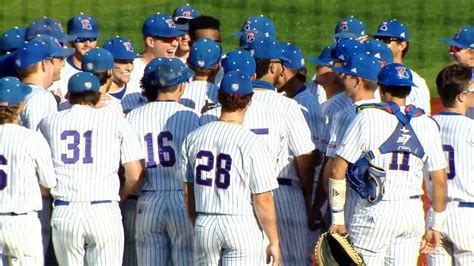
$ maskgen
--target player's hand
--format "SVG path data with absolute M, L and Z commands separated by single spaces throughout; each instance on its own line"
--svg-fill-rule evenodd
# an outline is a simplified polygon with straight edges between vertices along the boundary
M 99 100 L 95 106 L 95 108 L 101 108 L 106 106 L 111 99 L 109 95 L 104 93 L 102 93 Z
M 441 237 L 441 233 L 437 231 L 431 229 L 427 229 L 422 239 L 422 243 L 420 248 L 420 252 L 425 254 L 429 253 L 433 253 L 436 250 L 440 243 Z
M 280 265 L 281 257 L 281 253 L 279 245 L 270 244 L 267 246 L 266 253 L 266 263 L 268 264 L 272 263 L 273 266 L 278 265 Z
M 323 215 L 322 215 L 321 211 L 317 206 L 313 206 L 310 211 L 309 213 L 308 220 L 308 226 L 311 231 L 315 231 L 320 229 L 325 226 L 324 219 Z
M 347 234 L 347 230 L 345 226 L 346 225 L 339 225 L 333 224 L 329 227 L 329 231 L 331 232 L 335 232 L 338 233 L 342 235 Z

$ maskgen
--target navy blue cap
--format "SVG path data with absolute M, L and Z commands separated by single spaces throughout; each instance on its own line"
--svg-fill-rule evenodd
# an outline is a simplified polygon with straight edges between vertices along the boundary
M 389 19 L 391 20 L 386 20 L 382 21 L 378 28 L 376 33 L 371 36 L 376 37 L 388 37 L 400 39 L 400 40 L 408 42 L 409 40 L 407 28 L 400 22 L 395 19 Z
M 199 16 L 199 12 L 189 4 L 185 4 L 187 5 L 183 5 L 176 8 L 173 13 L 173 18 L 176 22 L 177 21 L 180 19 L 192 20 L 193 19 Z
M 24 69 L 32 65 L 47 59 L 53 58 L 55 54 L 53 50 L 42 40 L 37 37 L 18 49 L 16 53 L 15 65 L 17 69 Z
M 234 70 L 225 74 L 221 82 L 220 86 L 220 90 L 226 93 L 231 94 L 249 94 L 253 92 L 251 79 L 245 72 L 238 70 Z
M 264 35 L 266 37 L 271 37 L 275 38 L 275 27 L 272 21 L 262 15 L 258 16 L 252 16 L 247 19 L 243 24 L 241 27 L 240 32 L 239 32 L 232 34 L 239 37 L 243 34 L 249 31 L 254 31 Z
M 60 42 L 65 43 L 73 40 L 76 38 L 73 36 L 68 36 L 65 34 L 61 25 L 59 22 L 53 19 L 44 17 L 34 21 L 27 27 L 26 31 L 26 35 L 25 40 L 29 41 L 35 38 L 39 35 L 48 35 L 52 36 L 60 41 Z
M 0 78 L 6 77 L 9 76 L 15 76 L 17 75 L 15 62 L 16 60 L 16 52 L 11 53 L 0 56 Z
M 336 44 L 334 50 L 334 55 L 337 59 L 345 62 L 349 60 L 350 60 L 350 58 L 356 55 L 366 53 L 364 44 L 361 43 L 353 39 L 339 39 Z
M 221 63 L 225 73 L 235 70 L 240 70 L 244 72 L 251 77 L 255 74 L 256 68 L 256 64 L 255 60 L 252 55 L 249 51 L 237 48 L 223 56 Z
M 334 57 L 334 53 L 335 45 L 333 44 L 334 45 L 329 45 L 324 47 L 319 56 L 320 57 L 308 57 L 308 61 L 316 65 L 332 66 L 334 62 L 334 61 L 338 59 Z
M 200 38 L 193 42 L 191 47 L 188 59 L 188 63 L 193 66 L 199 68 L 208 68 L 216 64 L 220 61 L 222 54 L 222 49 L 220 44 L 211 39 L 205 38 Z
M 332 67 L 333 71 L 335 72 L 347 74 L 359 77 L 368 80 L 376 82 L 377 80 L 377 76 L 381 68 L 380 64 L 376 58 L 370 55 L 364 54 L 358 54 L 350 59 L 344 67 Z
M 401 64 L 397 63 L 393 63 L 385 66 L 381 69 L 378 75 L 378 83 L 387 86 L 417 86 L 413 82 L 413 77 L 411 72 L 408 68 Z
M 136 53 L 135 52 L 134 46 L 133 44 L 129 39 L 116 36 L 105 41 L 103 48 L 109 51 L 112 55 L 115 61 L 116 60 L 132 60 L 138 57 Z
M 464 26 L 459 29 L 453 37 L 452 39 L 445 38 L 441 39 L 441 41 L 449 45 L 457 47 L 463 49 L 474 49 L 474 26 Z
M 289 59 L 284 56 L 281 50 L 281 45 L 272 37 L 267 37 L 260 35 L 258 35 L 255 41 L 251 43 L 250 47 L 250 51 L 253 55 L 255 59 L 266 60 L 279 59 L 283 61 L 289 61 Z
M 258 31 L 251 30 L 241 34 L 239 40 L 239 47 L 245 49 L 249 49 L 252 45 L 252 44 L 257 38 L 258 40 L 257 35 L 261 35 L 263 34 L 256 32 Z
M 99 91 L 100 87 L 100 82 L 97 76 L 89 72 L 83 72 L 81 71 L 71 76 L 68 82 L 68 92 L 76 93 L 80 92 L 91 91 Z
M 356 39 L 367 35 L 366 31 L 366 27 L 364 23 L 358 19 L 353 16 L 350 16 L 343 19 L 336 24 L 334 37 L 338 38 L 351 39 Z
M 161 13 L 156 14 L 148 17 L 145 21 L 142 27 L 142 32 L 143 36 L 160 37 L 166 38 L 173 37 L 181 36 L 185 34 L 187 29 L 180 25 L 176 25 L 173 19 L 169 16 Z
M 157 64 L 156 68 L 153 72 L 148 75 L 150 84 L 154 86 L 161 87 L 166 87 L 175 86 L 187 82 L 190 78 L 194 76 L 194 72 L 184 63 L 178 58 L 163 58 L 160 63 Z
M 69 19 L 67 26 L 67 33 L 77 38 L 98 38 L 100 35 L 97 24 L 96 20 L 92 17 L 88 15 L 81 12 L 80 14 Z
M 0 79 L 0 106 L 13 106 L 18 105 L 19 102 L 23 100 L 25 96 L 31 92 L 31 87 L 24 84 L 19 81 L 16 77 L 9 76 Z
M 384 43 L 380 41 L 376 40 L 369 40 L 363 43 L 368 54 L 372 55 L 378 59 L 382 66 L 392 63 L 393 63 L 393 55 L 391 49 Z
M 4 53 L 3 52 L 15 50 L 24 45 L 25 41 L 26 27 L 14 27 L 9 29 L 4 33 L 0 36 L 0 52 Z
M 96 73 L 97 72 L 101 72 L 106 71 L 113 68 L 114 64 L 114 58 L 110 52 L 102 48 L 94 48 L 89 50 L 86 54 L 84 54 L 81 60 L 81 69 L 84 71 Z
M 162 57 L 155 57 L 157 58 L 153 58 L 146 66 L 144 70 L 144 76 L 149 74 L 155 71 L 158 65 L 162 63 L 162 61 L 166 58 Z
M 283 56 L 289 59 L 289 61 L 283 61 L 282 63 L 284 67 L 294 69 L 299 69 L 304 68 L 304 64 L 305 64 L 303 55 L 300 49 L 293 45 L 289 43 L 281 45 Z
M 51 36 L 47 35 L 40 35 L 33 40 L 37 40 L 42 41 L 44 42 L 51 53 L 51 57 L 58 58 L 66 58 L 70 56 L 74 53 L 75 49 L 73 48 L 69 48 L 63 47 L 59 41 L 55 38 Z

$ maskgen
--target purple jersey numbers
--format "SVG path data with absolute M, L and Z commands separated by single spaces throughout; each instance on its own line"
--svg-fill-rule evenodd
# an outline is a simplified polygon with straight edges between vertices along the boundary
M 216 167 L 214 182 L 216 187 L 222 189 L 227 189 L 230 184 L 230 172 L 232 163 L 232 159 L 230 155 L 222 153 L 217 155 L 215 167 Z M 203 178 L 203 172 L 211 172 L 214 167 L 214 155 L 209 151 L 202 150 L 197 153 L 197 159 L 205 160 L 205 163 L 200 164 L 196 166 L 195 178 L 197 184 L 205 186 L 212 186 L 212 178 Z
M 165 141 L 169 142 L 173 141 L 173 135 L 168 131 L 163 131 L 157 135 L 158 153 L 159 164 L 164 167 L 170 167 L 174 166 L 176 162 L 175 151 L 171 145 L 166 145 Z M 147 157 L 146 168 L 157 168 L 157 163 L 155 160 L 155 155 L 153 147 L 153 133 L 148 133 L 143 137 L 146 143 L 147 151 Z
M 447 174 L 447 177 L 449 180 L 454 179 L 455 175 L 455 163 L 454 150 L 453 146 L 449 145 L 443 145 L 443 150 L 446 154 L 447 152 L 447 158 L 448 166 L 446 170 Z
M 7 176 L 6 172 L 0 169 L 0 190 L 4 190 L 7 185 Z M 7 161 L 5 157 L 2 155 L 0 155 L 0 166 L 5 166 L 7 165 Z
M 61 133 L 61 140 L 65 140 L 68 142 L 67 149 L 72 152 L 72 156 L 68 156 L 71 154 L 61 154 L 61 159 L 64 164 L 72 164 L 76 163 L 79 159 L 79 155 L 80 151 L 79 145 L 81 144 L 81 136 L 79 132 L 75 130 L 66 130 Z M 84 140 L 84 156 L 83 161 L 82 159 L 83 164 L 89 164 L 93 163 L 93 159 L 91 154 L 92 142 L 92 131 L 90 130 L 85 132 L 82 136 Z
M 403 151 L 405 152 L 392 152 L 392 160 L 390 164 L 389 165 L 389 169 L 392 170 L 409 171 L 410 168 L 408 164 L 410 154 L 411 153 Z M 404 154 L 403 155 L 401 164 L 398 164 L 398 158 L 400 153 Z

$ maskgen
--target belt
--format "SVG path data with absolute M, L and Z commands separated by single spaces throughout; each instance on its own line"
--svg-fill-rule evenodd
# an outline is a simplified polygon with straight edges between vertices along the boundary
M 418 199 L 422 196 L 418 195 L 413 195 L 415 196 L 410 196 L 409 199 Z
M 54 200 L 53 205 L 56 206 L 68 206 L 70 203 L 71 202 L 60 200 Z M 109 203 L 113 202 L 110 200 L 101 200 L 97 201 L 91 201 L 88 203 L 92 204 L 96 204 Z
M 0 213 L 0 216 L 16 216 L 25 215 L 29 213 L 19 213 L 12 212 L 8 213 Z
M 181 189 L 176 189 L 174 190 L 142 190 L 143 193 L 147 193 L 162 192 L 171 192 L 180 191 L 184 191 Z
M 474 208 L 474 202 L 459 202 L 458 208 L 459 207 L 470 208 Z
M 292 180 L 288 178 L 277 178 L 278 183 L 279 185 L 288 186 L 292 186 Z

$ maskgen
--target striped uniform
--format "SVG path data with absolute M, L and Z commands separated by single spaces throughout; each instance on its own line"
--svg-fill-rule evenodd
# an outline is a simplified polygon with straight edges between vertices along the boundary
M 33 89 L 25 98 L 25 106 L 20 113 L 20 124 L 30 129 L 37 130 L 38 125 L 42 119 L 57 112 L 57 103 L 52 93 L 38 86 L 34 85 L 28 85 Z
M 169 260 L 174 265 L 192 265 L 192 228 L 185 209 L 182 188 L 182 178 L 179 174 L 180 153 L 183 141 L 188 134 L 199 126 L 199 116 L 192 110 L 174 101 L 156 101 L 147 104 L 130 112 L 126 117 L 136 131 L 147 153 L 146 163 L 147 167 L 147 173 L 137 205 L 136 234 L 138 265 L 167 265 Z
M 53 86 L 57 87 L 55 89 L 60 91 L 61 95 L 63 98 L 67 95 L 68 89 L 68 82 L 71 76 L 72 76 L 77 73 L 82 71 L 81 69 L 76 67 L 72 62 L 71 56 L 65 60 L 64 68 L 63 66 L 61 69 L 60 76 L 60 80 L 53 82 Z
M 406 105 L 411 104 L 416 106 L 424 110 L 426 114 L 430 114 L 431 113 L 431 109 L 430 98 L 431 100 L 430 92 L 425 80 L 418 74 L 412 70 L 413 80 L 414 84 L 418 87 L 412 87 L 411 90 L 410 94 L 406 97 Z
M 122 108 L 124 113 L 127 113 L 134 109 L 139 107 L 147 103 L 148 101 L 145 96 L 143 96 L 141 92 L 134 92 L 124 96 L 121 101 Z
M 428 255 L 428 265 L 474 265 L 474 231 L 471 223 L 474 219 L 474 182 L 472 178 L 474 171 L 474 164 L 471 157 L 474 152 L 474 121 L 466 117 L 456 113 L 443 112 L 433 117 L 438 123 L 440 127 L 444 152 L 448 161 L 447 174 L 448 178 L 447 182 L 448 200 L 446 211 L 446 220 L 444 227 L 442 238 L 442 244 L 433 255 Z
M 313 96 L 314 95 L 317 99 L 319 104 L 322 104 L 328 100 L 327 97 L 326 92 L 322 86 L 316 82 L 316 73 L 311 80 L 306 84 L 307 88 Z
M 199 128 L 190 134 L 183 143 L 182 156 L 182 174 L 185 182 L 194 182 L 195 206 L 197 217 L 194 230 L 195 244 L 195 265 L 218 265 L 219 261 L 224 265 L 257 265 L 263 262 L 263 234 L 254 215 L 251 195 L 270 191 L 278 187 L 274 174 L 264 148 L 260 143 L 260 139 L 243 126 L 219 121 L 215 121 Z
M 311 134 L 312 139 L 315 144 L 317 149 L 319 147 L 320 139 L 319 135 L 322 129 L 321 128 L 322 126 L 318 118 L 321 112 L 321 108 L 319 103 L 316 97 L 305 87 L 294 95 L 292 99 L 296 101 L 299 105 L 303 113 L 305 120 L 309 127 Z
M 104 106 L 101 108 L 105 108 L 102 110 L 107 110 L 107 112 L 111 112 L 112 113 L 120 115 L 118 116 L 123 116 L 123 110 L 122 105 L 121 105 L 119 100 L 111 96 L 110 95 L 109 99 L 103 102 Z M 70 102 L 66 100 L 58 105 L 59 112 L 64 110 L 69 109 L 73 106 L 69 103 Z
M 117 172 L 120 164 L 139 160 L 144 158 L 139 140 L 130 124 L 122 117 L 111 112 L 80 105 L 74 105 L 69 109 L 58 113 L 43 120 L 40 125 L 40 129 L 52 148 L 53 161 L 59 184 L 51 192 L 54 199 L 54 208 L 52 216 L 53 240 L 55 252 L 60 265 L 84 265 L 84 256 L 89 264 L 112 265 L 120 265 L 122 261 L 124 238 L 121 213 L 118 205 L 120 184 Z
M 199 114 L 203 113 L 202 110 L 206 103 L 217 103 L 217 95 L 218 89 L 215 84 L 207 81 L 195 80 L 189 82 L 186 87 L 183 94 L 180 99 L 180 103 L 192 109 Z
M 44 137 L 37 132 L 12 124 L 2 124 L 0 128 L 0 233 L 0 265 L 2 260 L 9 265 L 43 265 L 43 250 L 40 221 L 36 212 L 42 210 L 41 194 L 38 183 L 47 188 L 53 187 L 57 184 L 51 157 L 51 151 Z
M 426 115 L 412 118 L 410 124 L 415 132 L 427 156 L 426 162 L 408 153 L 392 153 L 380 155 L 374 159 L 372 163 L 386 170 L 385 191 L 382 201 L 371 205 L 367 200 L 359 198 L 348 231 L 354 246 L 362 255 L 367 265 L 382 265 L 386 263 L 393 265 L 416 265 L 422 235 L 424 231 L 424 216 L 423 205 L 420 197 L 423 193 L 422 184 L 424 163 L 430 172 L 446 168 L 446 164 L 442 149 L 440 133 L 436 123 Z M 375 108 L 366 108 L 358 114 L 349 127 L 336 154 L 351 163 L 355 163 L 360 157 L 363 151 L 367 152 L 376 149 L 391 136 L 398 122 L 396 116 Z M 403 113 L 404 107 L 400 107 Z

